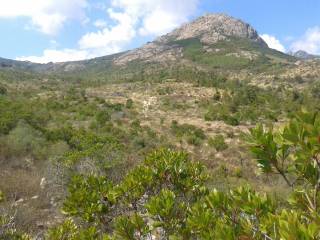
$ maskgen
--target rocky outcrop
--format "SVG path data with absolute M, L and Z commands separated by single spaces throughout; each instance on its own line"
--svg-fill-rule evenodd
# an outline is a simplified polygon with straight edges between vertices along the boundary
M 115 59 L 114 63 L 117 65 L 124 65 L 130 62 L 137 60 L 141 60 L 145 62 L 159 62 L 174 61 L 178 59 L 183 56 L 182 52 L 182 48 L 180 48 L 176 46 L 171 46 L 157 42 L 152 42 L 147 44 L 142 47 L 128 52 Z
M 128 52 L 115 59 L 114 64 L 119 65 L 124 65 L 135 60 L 139 60 L 145 62 L 165 62 L 177 60 L 183 57 L 183 49 L 181 46 L 173 44 L 175 41 L 196 38 L 200 40 L 203 45 L 211 45 L 222 40 L 227 40 L 231 38 L 245 38 L 260 44 L 263 47 L 268 47 L 266 43 L 259 36 L 256 30 L 247 23 L 224 14 L 208 14 L 182 26 L 171 32 L 157 39 L 156 40 L 141 47 Z
M 289 55 L 291 55 L 297 58 L 306 60 L 311 59 L 313 59 L 320 58 L 320 56 L 309 54 L 308 52 L 301 50 L 294 52 L 289 52 Z
M 30 70 L 38 72 L 75 72 L 85 70 L 93 66 L 101 66 L 101 68 L 111 67 L 113 65 L 124 66 L 131 62 L 136 61 L 144 62 L 148 63 L 152 62 L 166 64 L 170 64 L 174 61 L 183 60 L 184 47 L 176 43 L 176 41 L 197 38 L 202 43 L 204 52 L 217 52 L 222 50 L 211 46 L 220 41 L 227 40 L 234 38 L 243 38 L 259 44 L 263 47 L 268 47 L 267 45 L 252 26 L 240 20 L 224 14 L 209 14 L 199 18 L 176 29 L 170 33 L 156 39 L 155 41 L 148 43 L 141 47 L 127 52 L 102 57 L 89 60 L 69 62 L 39 64 L 28 62 L 9 60 L 0 58 L 0 68 L 13 68 L 26 70 Z M 255 52 L 246 51 L 236 52 L 228 54 L 237 57 L 244 57 L 252 60 L 258 56 Z
M 267 44 L 259 36 L 257 32 L 253 27 L 246 23 L 242 21 L 224 14 L 209 14 L 195 20 L 195 21 L 188 23 L 168 34 L 163 36 L 156 40 L 157 41 L 165 43 L 169 41 L 176 40 L 181 40 L 193 38 L 199 38 L 203 44 L 213 44 L 221 40 L 225 40 L 232 37 L 246 38 L 259 43 L 267 48 Z

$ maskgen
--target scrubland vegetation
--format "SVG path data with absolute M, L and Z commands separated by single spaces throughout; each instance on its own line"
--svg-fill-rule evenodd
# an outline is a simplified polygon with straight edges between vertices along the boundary
M 52 240 L 69 239 L 263 239 L 320 239 L 319 157 L 320 118 L 317 113 L 320 100 L 319 91 L 319 80 L 313 79 L 306 84 L 294 84 L 286 79 L 281 79 L 272 87 L 255 85 L 256 79 L 238 80 L 224 75 L 219 72 L 205 72 L 185 67 L 143 72 L 138 69 L 134 74 L 123 74 L 124 80 L 115 84 L 119 76 L 110 75 L 108 80 L 96 79 L 93 74 L 91 81 L 76 77 L 20 73 L 2 72 L 0 90 L 0 239 L 31 239 L 35 237 Z

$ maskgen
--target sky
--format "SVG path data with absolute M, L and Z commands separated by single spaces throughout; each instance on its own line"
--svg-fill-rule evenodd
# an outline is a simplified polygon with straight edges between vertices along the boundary
M 0 57 L 42 63 L 81 60 L 115 53 L 138 47 L 145 43 L 178 27 L 182 24 L 208 13 L 224 13 L 242 20 L 251 24 L 270 47 L 283 52 L 303 50 L 313 54 L 320 54 L 320 0 L 0 0 Z

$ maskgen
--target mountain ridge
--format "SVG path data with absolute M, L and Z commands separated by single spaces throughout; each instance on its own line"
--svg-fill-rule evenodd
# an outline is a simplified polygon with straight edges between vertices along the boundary
M 307 60 L 320 58 L 320 56 L 312 54 L 309 53 L 303 50 L 299 50 L 295 52 L 289 52 L 288 54 L 300 59 Z
M 252 65 L 252 62 L 271 62 L 275 59 L 279 62 L 283 63 L 293 59 L 294 57 L 278 52 L 269 48 L 265 41 L 261 38 L 256 30 L 249 24 L 241 20 L 221 13 L 215 14 L 207 14 L 181 26 L 175 29 L 171 32 L 157 38 L 153 41 L 145 44 L 138 48 L 127 51 L 86 60 L 43 64 L 5 59 L 0 59 L 0 68 L 16 68 L 24 70 L 31 70 L 39 72 L 63 72 L 90 71 L 103 71 L 106 69 L 127 67 L 131 64 L 137 64 L 142 66 L 145 64 L 154 64 L 168 66 L 174 64 L 186 64 L 200 67 L 219 68 L 224 67 L 224 62 L 231 70 Z

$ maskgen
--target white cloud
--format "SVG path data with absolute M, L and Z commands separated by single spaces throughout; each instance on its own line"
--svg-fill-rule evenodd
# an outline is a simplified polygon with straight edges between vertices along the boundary
M 91 49 L 104 48 L 111 45 L 114 48 L 118 48 L 122 49 L 126 44 L 131 42 L 136 37 L 138 33 L 143 36 L 157 36 L 166 33 L 187 21 L 190 16 L 195 13 L 199 0 L 128 0 L 111 0 L 111 6 L 107 11 L 108 17 L 116 23 L 112 26 L 103 26 L 105 22 L 102 20 L 96 21 L 95 26 L 104 28 L 97 31 L 85 34 L 80 40 L 79 43 L 81 49 Z
M 99 19 L 97 20 L 92 24 L 96 27 L 99 28 L 103 28 L 107 27 L 108 23 L 104 20 L 103 19 Z
M 103 55 L 113 54 L 114 53 L 119 52 L 122 50 L 116 47 L 112 46 L 111 46 L 109 47 L 102 48 L 96 49 L 88 49 L 90 50 L 84 49 L 85 50 L 79 49 L 64 49 L 60 50 L 52 49 L 45 49 L 42 54 L 43 55 L 37 56 L 25 56 L 17 57 L 16 60 L 24 61 L 28 61 L 38 63 L 60 62 L 75 61 L 88 59 L 96 57 Z
M 317 27 L 309 28 L 303 36 L 299 39 L 295 41 L 291 44 L 290 49 L 294 51 L 303 50 L 311 54 L 320 54 L 320 28 L 318 25 Z
M 174 0 L 176 1 L 168 0 L 112 0 L 112 7 L 117 9 L 121 9 L 121 11 L 129 15 L 134 19 L 140 24 L 139 33 L 144 36 L 149 35 L 154 36 L 158 36 L 162 34 L 166 33 L 173 29 L 177 27 L 188 20 L 188 18 L 196 12 L 199 0 Z
M 84 35 L 79 41 L 79 45 L 80 49 L 98 53 L 98 56 L 104 55 L 108 53 L 114 53 L 117 51 L 123 50 L 132 40 L 140 34 L 140 36 L 157 36 L 166 33 L 187 21 L 190 16 L 195 13 L 199 0 L 124 0 L 112 0 L 111 5 L 107 12 L 108 17 L 115 23 L 110 26 L 104 26 L 106 22 L 102 18 L 95 22 L 95 26 L 100 28 L 102 28 L 94 32 L 90 32 Z
M 78 42 L 78 47 L 74 49 L 70 49 L 56 50 L 48 49 L 43 52 L 42 56 L 20 57 L 19 60 L 26 60 L 43 63 L 52 61 L 57 62 L 75 60 L 79 60 L 96 57 L 123 51 L 133 39 L 139 36 L 148 36 L 154 37 L 168 32 L 185 22 L 196 12 L 198 4 L 200 0 L 112 0 L 106 12 L 106 19 L 100 19 L 93 23 L 98 29 L 92 32 L 89 32 L 82 36 Z M 56 31 L 61 28 L 64 22 L 68 20 L 68 14 L 60 14 L 67 19 L 60 19 L 58 15 L 49 19 L 52 25 L 56 26 Z M 86 0 L 45 0 L 49 2 L 56 2 L 69 1 L 82 3 L 76 12 L 78 12 L 79 17 L 83 15 L 80 14 L 85 6 Z M 41 20 L 33 16 L 34 25 Z M 42 28 L 45 32 L 49 30 L 45 27 L 51 24 L 45 24 Z M 112 24 L 108 21 L 109 25 L 106 24 L 107 17 L 112 20 Z M 34 1 L 45 1 L 43 0 L 31 0 Z M 78 14 L 72 14 L 69 16 L 74 16 Z
M 0 0 L 0 18 L 9 18 L 26 17 L 30 19 L 29 24 L 33 27 L 42 32 L 46 34 L 53 35 L 57 33 L 63 26 L 68 20 L 77 20 L 84 21 L 87 19 L 85 15 L 85 9 L 88 5 L 86 0 L 9 0 L 11 1 L 4 0 Z
M 42 55 L 43 56 L 24 56 L 16 58 L 16 60 L 25 61 L 29 61 L 38 63 L 59 62 L 64 61 L 68 61 L 83 60 L 89 58 L 90 56 L 89 52 L 84 50 L 67 49 L 59 50 L 49 49 L 45 49 Z
M 285 48 L 278 39 L 275 39 L 277 38 L 273 36 L 268 34 L 262 34 L 260 37 L 267 43 L 270 48 L 283 52 L 287 51 L 286 50 Z
M 120 48 L 127 43 L 128 43 L 134 38 L 136 34 L 131 17 L 125 13 L 117 13 L 112 11 L 114 10 L 109 9 L 108 13 L 113 20 L 117 22 L 117 24 L 110 28 L 107 27 L 103 29 L 98 31 L 85 34 L 79 41 L 79 45 L 81 49 L 97 49 L 101 48 L 103 49 L 109 47 L 116 49 Z

